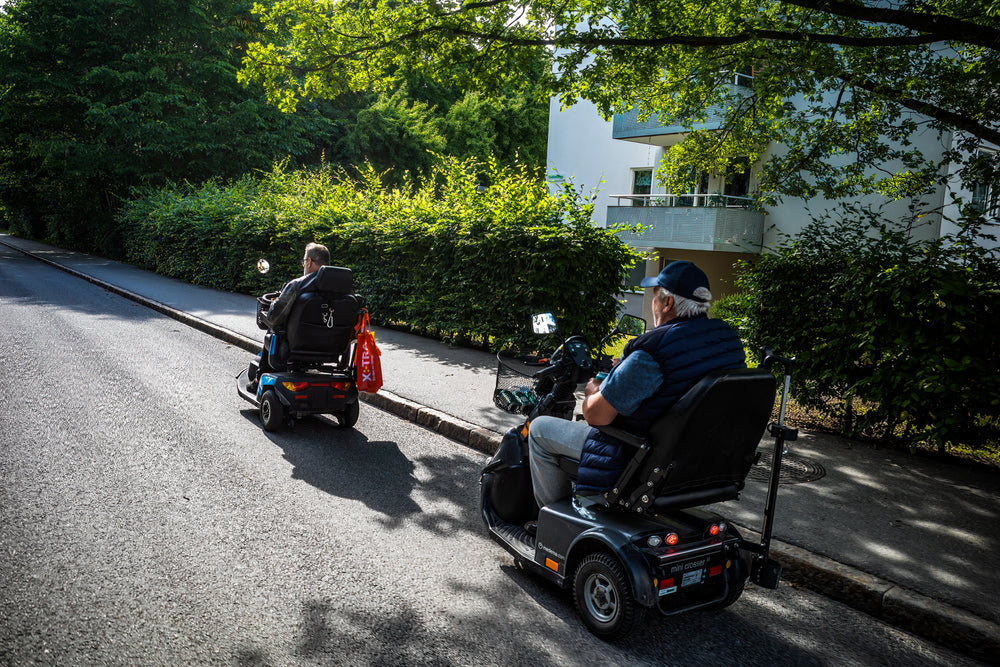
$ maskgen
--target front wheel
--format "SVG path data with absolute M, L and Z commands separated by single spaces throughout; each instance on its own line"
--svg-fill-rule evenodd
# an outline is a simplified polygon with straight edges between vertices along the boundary
M 607 641 L 614 641 L 625 637 L 632 629 L 635 623 L 641 616 L 641 611 L 634 601 L 629 584 L 618 560 L 609 554 L 597 553 L 587 557 L 579 564 L 574 577 L 574 598 L 577 609 L 584 623 L 590 632 Z
M 275 432 L 280 428 L 284 420 L 284 407 L 273 390 L 269 389 L 263 393 L 260 405 L 260 414 L 262 425 L 265 431 L 270 432 Z
M 359 405 L 360 401 L 356 401 L 352 403 L 347 404 L 343 412 L 334 415 L 338 422 L 339 427 L 344 428 L 350 428 L 355 425 L 359 417 Z

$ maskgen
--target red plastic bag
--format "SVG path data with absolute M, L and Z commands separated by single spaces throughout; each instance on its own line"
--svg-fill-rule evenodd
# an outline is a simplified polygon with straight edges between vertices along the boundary
M 365 308 L 362 314 L 358 325 L 357 342 L 355 354 L 356 385 L 358 390 L 368 393 L 376 393 L 383 385 L 380 358 L 380 351 L 376 344 L 373 334 L 370 329 L 368 312 Z

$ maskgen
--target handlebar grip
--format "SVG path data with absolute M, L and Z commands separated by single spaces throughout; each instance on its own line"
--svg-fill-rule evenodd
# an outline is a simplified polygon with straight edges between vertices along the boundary
M 774 353 L 773 349 L 762 347 L 761 350 L 764 356 L 762 365 L 766 370 L 770 370 L 775 363 L 779 363 L 783 365 L 785 375 L 790 375 L 793 367 L 796 361 L 794 357 L 790 359 L 785 357 L 782 357 Z

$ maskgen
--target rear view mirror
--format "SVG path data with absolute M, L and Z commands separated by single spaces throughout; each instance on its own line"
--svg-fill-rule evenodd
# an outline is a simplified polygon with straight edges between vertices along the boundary
M 269 272 L 270 268 L 269 262 L 265 259 L 262 258 L 258 260 L 256 265 L 257 271 L 262 274 L 265 274 Z
M 622 314 L 615 328 L 615 332 L 631 336 L 638 336 L 644 333 L 646 329 L 646 321 L 642 318 L 634 315 L 626 314 Z
M 555 318 L 551 313 L 540 313 L 532 316 L 532 328 L 534 333 L 538 335 L 545 335 L 555 333 L 557 329 Z

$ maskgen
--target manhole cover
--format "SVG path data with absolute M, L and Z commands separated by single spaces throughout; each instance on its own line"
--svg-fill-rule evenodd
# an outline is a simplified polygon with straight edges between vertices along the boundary
M 826 472 L 822 465 L 791 454 L 786 454 L 782 456 L 779 480 L 780 484 L 790 484 L 803 483 L 815 481 L 825 476 Z M 748 479 L 766 481 L 770 480 L 772 456 L 770 453 L 762 453 L 760 460 L 756 465 L 752 466 L 748 475 Z

